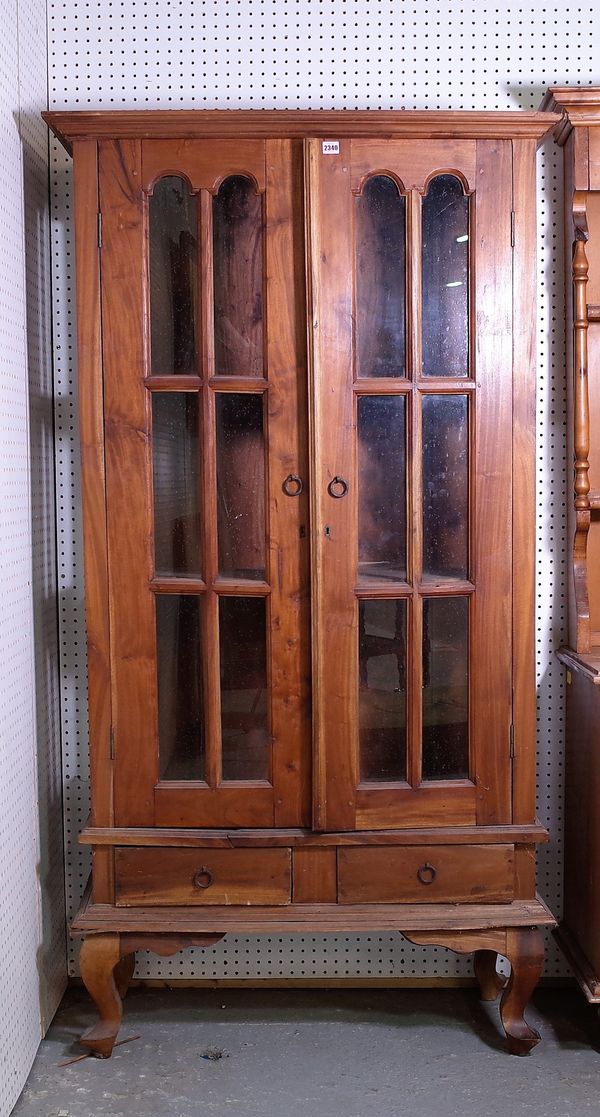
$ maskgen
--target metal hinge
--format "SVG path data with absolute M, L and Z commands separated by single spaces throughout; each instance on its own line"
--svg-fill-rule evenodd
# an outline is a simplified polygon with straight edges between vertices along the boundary
M 511 723 L 509 733 L 509 755 L 512 760 L 515 756 L 515 741 L 514 724 Z
M 511 212 L 511 246 L 514 247 L 515 245 L 515 233 L 516 217 L 515 212 L 513 209 Z
M 115 759 L 115 746 L 114 729 L 111 725 L 109 735 L 109 757 L 111 761 Z
M 98 247 L 101 248 L 102 246 L 102 216 L 101 212 L 98 212 L 97 217 L 97 239 Z

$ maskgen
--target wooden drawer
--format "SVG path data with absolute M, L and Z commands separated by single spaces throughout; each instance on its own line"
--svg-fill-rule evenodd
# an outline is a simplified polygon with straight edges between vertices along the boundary
M 173 905 L 284 905 L 291 901 L 291 852 L 289 848 L 256 849 L 130 848 L 115 848 L 116 906 Z
M 421 902 L 510 902 L 514 895 L 514 847 L 510 845 L 438 845 L 423 846 L 377 847 L 339 847 L 338 852 L 338 902 L 347 904 Z

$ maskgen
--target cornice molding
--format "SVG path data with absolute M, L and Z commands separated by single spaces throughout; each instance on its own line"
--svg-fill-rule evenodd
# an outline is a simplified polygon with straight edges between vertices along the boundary
M 554 136 L 559 145 L 563 146 L 574 127 L 596 126 L 600 124 L 600 87 L 574 87 L 553 87 L 548 90 L 540 106 L 541 111 L 555 114 L 560 112 L 561 118 L 554 128 Z
M 120 110 L 94 111 L 44 111 L 43 117 L 54 134 L 70 154 L 77 140 L 168 138 L 179 139 L 230 137 L 263 138 L 274 136 L 290 138 L 319 137 L 327 138 L 350 137 L 405 138 L 506 139 L 529 138 L 539 142 L 561 118 L 548 112 L 494 111 L 380 110 Z

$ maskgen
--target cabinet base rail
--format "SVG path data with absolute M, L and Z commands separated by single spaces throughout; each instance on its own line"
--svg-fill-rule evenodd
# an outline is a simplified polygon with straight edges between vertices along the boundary
M 524 1019 L 525 1008 L 542 972 L 544 951 L 540 926 L 554 926 L 555 920 L 541 899 L 504 904 L 376 905 L 292 904 L 285 908 L 214 908 L 210 910 L 130 908 L 124 911 L 109 905 L 91 903 L 88 895 L 70 930 L 75 937 L 83 937 L 80 958 L 81 977 L 99 1012 L 99 1021 L 86 1031 L 79 1042 L 97 1057 L 108 1058 L 112 1052 L 122 1020 L 122 1002 L 134 971 L 136 951 L 148 950 L 167 957 L 187 947 L 211 947 L 228 933 L 307 932 L 397 931 L 415 945 L 440 945 L 461 954 L 474 954 L 474 966 L 483 1001 L 495 1000 L 500 994 L 500 1015 L 510 1053 L 524 1056 L 539 1042 L 540 1036 Z M 498 954 L 507 959 L 512 969 L 507 981 L 497 971 Z

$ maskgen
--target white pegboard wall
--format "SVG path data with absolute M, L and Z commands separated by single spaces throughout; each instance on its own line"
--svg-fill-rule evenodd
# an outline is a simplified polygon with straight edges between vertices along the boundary
M 86 3 L 49 3 L 50 104 L 54 108 L 353 108 L 536 109 L 548 84 L 600 84 L 600 31 L 592 5 L 574 7 L 567 3 L 493 6 L 449 0 L 443 3 L 296 0 L 195 0 L 90 0 Z M 539 817 L 551 830 L 552 842 L 540 855 L 540 889 L 555 913 L 561 906 L 561 820 L 564 692 L 561 669 L 553 654 L 564 635 L 565 603 L 564 297 L 562 287 L 561 154 L 549 140 L 539 158 L 538 549 L 537 651 L 539 711 Z M 87 814 L 86 708 L 76 383 L 73 364 L 73 296 L 70 165 L 56 144 L 52 156 L 55 372 L 59 509 L 59 556 L 68 905 L 72 915 L 88 876 L 88 857 L 76 846 L 76 835 Z M 413 947 L 396 936 L 286 936 L 276 939 L 228 938 L 211 951 L 190 951 L 166 960 L 140 955 L 138 976 L 173 978 L 429 977 L 469 974 L 469 961 L 443 951 Z M 546 974 L 557 977 L 567 972 L 564 961 L 549 938 Z
M 566 519 L 567 497 L 572 490 L 571 473 L 566 457 L 566 362 L 564 312 L 565 303 L 563 247 L 563 152 L 547 139 L 538 168 L 538 261 L 540 328 L 538 335 L 537 436 L 536 642 L 537 718 L 537 807 L 539 819 L 550 829 L 550 845 L 538 847 L 538 889 L 557 917 L 562 911 L 563 883 L 564 718 L 565 692 L 564 671 L 556 659 L 555 651 L 565 639 L 567 626 L 568 562 Z M 552 936 L 546 933 L 546 973 L 557 976 L 570 972 Z
M 25 6 L 1 0 L 3 34 L 0 40 L 0 133 L 3 157 L 0 172 L 0 573 L 3 594 L 0 627 L 0 999 L 0 1117 L 10 1114 L 33 1060 L 45 1026 L 57 1007 L 66 979 L 61 826 L 61 764 L 58 725 L 58 668 L 55 583 L 52 369 L 50 335 L 48 172 L 48 140 L 40 115 L 47 102 L 47 48 L 45 3 L 32 0 Z
M 40 1002 L 43 1030 L 49 1026 L 66 985 L 66 932 L 64 920 L 64 898 L 62 814 L 62 767 L 60 725 L 59 662 L 57 608 L 55 469 L 54 464 L 54 417 L 51 309 L 50 223 L 49 202 L 49 147 L 47 129 L 40 114 L 47 103 L 47 34 L 45 5 L 37 4 L 20 11 L 20 23 L 28 32 L 19 36 L 20 54 L 21 102 L 19 120 L 22 149 L 23 205 L 25 244 L 26 341 L 28 367 L 31 547 L 34 650 L 34 689 L 36 737 L 37 810 L 39 837 L 37 875 L 40 893 L 40 943 L 37 964 L 41 983 Z

